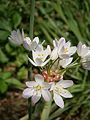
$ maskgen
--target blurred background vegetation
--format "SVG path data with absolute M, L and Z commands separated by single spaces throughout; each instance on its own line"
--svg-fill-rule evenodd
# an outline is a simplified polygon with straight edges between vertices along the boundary
M 77 45 L 79 41 L 83 42 L 90 46 L 90 0 L 36 0 L 35 18 L 34 33 L 34 37 L 37 36 L 39 37 L 41 41 L 46 40 L 47 44 L 51 44 L 52 46 L 52 40 L 56 38 L 60 38 L 62 36 L 66 38 L 66 40 L 70 40 L 73 45 Z M 28 0 L 0 0 L 0 97 L 2 98 L 3 94 L 7 94 L 7 91 L 12 89 L 14 88 L 23 89 L 24 85 L 24 81 L 27 80 L 27 76 L 28 72 L 27 66 L 26 51 L 22 48 L 24 47 L 17 47 L 10 44 L 8 40 L 8 37 L 13 29 L 21 29 L 23 28 L 26 34 L 26 36 L 28 36 L 29 30 L 30 8 L 30 1 Z M 72 99 L 66 100 L 65 101 L 66 105 L 64 109 L 57 109 L 57 107 L 53 105 L 49 120 L 55 120 L 56 116 L 60 117 L 61 115 L 62 120 L 89 120 L 90 112 L 90 72 L 86 70 L 82 70 L 84 69 L 77 67 L 71 70 L 69 70 L 66 74 L 65 79 L 73 79 L 75 85 L 70 89 L 74 96 Z M 55 115 L 51 113 L 55 111 Z

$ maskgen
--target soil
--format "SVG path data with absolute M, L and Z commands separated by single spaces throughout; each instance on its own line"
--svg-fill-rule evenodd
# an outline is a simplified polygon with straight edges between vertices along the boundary
M 1 99 L 0 97 L 0 120 L 19 120 L 19 118 L 20 118 L 27 114 L 27 99 L 26 101 L 23 97 L 22 99 L 22 92 L 20 91 L 14 91 L 10 92 L 11 91 L 7 92 L 6 96 L 5 96 Z

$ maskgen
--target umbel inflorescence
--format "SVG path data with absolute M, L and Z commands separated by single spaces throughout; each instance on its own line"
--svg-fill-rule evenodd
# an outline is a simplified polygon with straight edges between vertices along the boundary
M 79 43 L 77 46 L 71 46 L 71 45 L 70 41 L 66 42 L 65 39 L 66 38 L 61 37 L 58 41 L 57 39 L 53 40 L 53 48 L 52 50 L 49 44 L 45 49 L 44 44 L 45 41 L 42 43 L 41 44 L 38 37 L 36 37 L 31 41 L 32 40 L 28 37 L 25 37 L 22 29 L 22 34 L 19 30 L 15 31 L 15 30 L 11 32 L 11 34 L 9 38 L 10 42 L 16 45 L 23 45 L 25 49 L 31 52 L 33 56 L 29 57 L 28 58 L 29 61 L 33 66 L 38 67 L 39 71 L 39 72 L 37 71 L 36 73 L 32 73 L 33 75 L 33 81 L 27 81 L 26 84 L 27 88 L 23 91 L 23 97 L 25 98 L 29 98 L 31 97 L 33 105 L 34 104 L 35 104 L 39 101 L 42 96 L 45 101 L 47 101 L 54 100 L 56 104 L 57 105 L 62 108 L 64 107 L 64 102 L 62 98 L 72 98 L 72 94 L 65 88 L 71 87 L 73 85 L 73 81 L 71 80 L 63 80 L 64 73 L 68 70 L 67 69 L 71 68 L 74 66 L 78 65 L 82 65 L 84 69 L 90 70 L 90 48 L 80 42 Z M 78 58 L 75 60 L 74 61 L 72 56 L 75 54 L 77 54 Z

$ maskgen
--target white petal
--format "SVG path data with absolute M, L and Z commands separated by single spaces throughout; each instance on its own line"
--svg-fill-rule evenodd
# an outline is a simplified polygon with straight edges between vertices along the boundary
M 47 49 L 45 50 L 47 50 L 47 54 L 50 55 L 51 54 L 51 50 L 50 45 L 47 45 Z
M 71 42 L 69 41 L 65 43 L 64 47 L 69 49 L 71 44 Z
M 54 93 L 54 100 L 56 104 L 57 105 L 62 108 L 64 108 L 64 102 L 61 96 L 57 94 Z
M 73 85 L 73 81 L 71 80 L 61 80 L 56 84 L 58 84 L 64 88 L 67 88 L 72 86 Z
M 42 75 L 38 74 L 36 74 L 35 77 L 35 81 L 39 84 L 41 85 L 44 81 L 44 77 Z
M 56 49 L 55 47 L 51 53 L 51 57 L 50 55 L 51 60 L 56 60 L 58 57 L 58 48 L 56 46 Z
M 60 67 L 61 65 L 64 69 L 65 68 L 72 62 L 73 58 L 72 57 L 68 59 L 63 59 L 59 61 Z
M 60 38 L 58 44 L 59 42 L 59 47 L 61 50 L 62 45 L 63 47 L 65 43 L 65 39 L 66 38 L 62 37 Z
M 43 97 L 45 101 L 50 101 L 51 99 L 51 95 L 49 91 L 47 90 L 42 90 L 42 97 Z
M 30 44 L 31 46 L 31 41 L 29 37 L 25 37 L 27 38 L 24 38 L 23 44 L 25 49 L 29 50 L 30 51 L 31 51 Z
M 81 55 L 82 49 L 82 45 L 84 45 L 80 42 L 79 41 L 77 48 L 77 52 L 80 57 Z
M 45 82 L 43 83 L 44 89 L 49 89 L 51 86 L 49 83 Z
M 48 59 L 44 62 L 41 64 L 41 67 L 45 66 L 50 60 L 50 58 Z
M 51 82 L 49 83 L 51 86 L 50 91 L 52 91 L 53 90 L 55 86 L 55 82 Z
M 32 87 L 37 85 L 38 84 L 34 81 L 30 81 L 26 82 L 26 84 L 27 87 Z
M 33 90 L 29 88 L 27 88 L 23 91 L 23 95 L 21 95 L 25 98 L 28 98 L 32 96 L 33 94 Z
M 28 57 L 28 59 L 31 63 L 32 64 L 35 66 L 39 66 L 35 63 Z
M 69 52 L 70 57 L 72 55 L 76 52 L 77 48 L 74 46 L 72 47 L 70 47 Z
M 63 91 L 59 94 L 65 98 L 72 98 L 73 97 L 71 93 L 67 90 L 63 89 Z
M 82 65 L 84 69 L 90 70 L 90 55 L 88 56 L 87 56 L 81 59 Z
M 39 43 L 39 39 L 40 38 L 36 37 L 32 40 L 35 41 L 36 41 L 37 45 Z
M 40 100 L 41 96 L 42 95 L 35 95 L 37 96 L 32 96 L 32 103 L 35 104 Z

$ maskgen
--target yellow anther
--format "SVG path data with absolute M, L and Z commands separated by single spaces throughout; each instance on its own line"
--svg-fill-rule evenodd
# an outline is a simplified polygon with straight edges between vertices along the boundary
M 44 54 L 41 55 L 44 56 Z
M 37 55 L 40 56 L 40 54 Z
M 41 86 L 39 85 L 33 87 L 37 90 L 37 91 L 41 89 Z
M 68 52 L 68 48 L 64 48 L 64 52 L 67 53 Z

